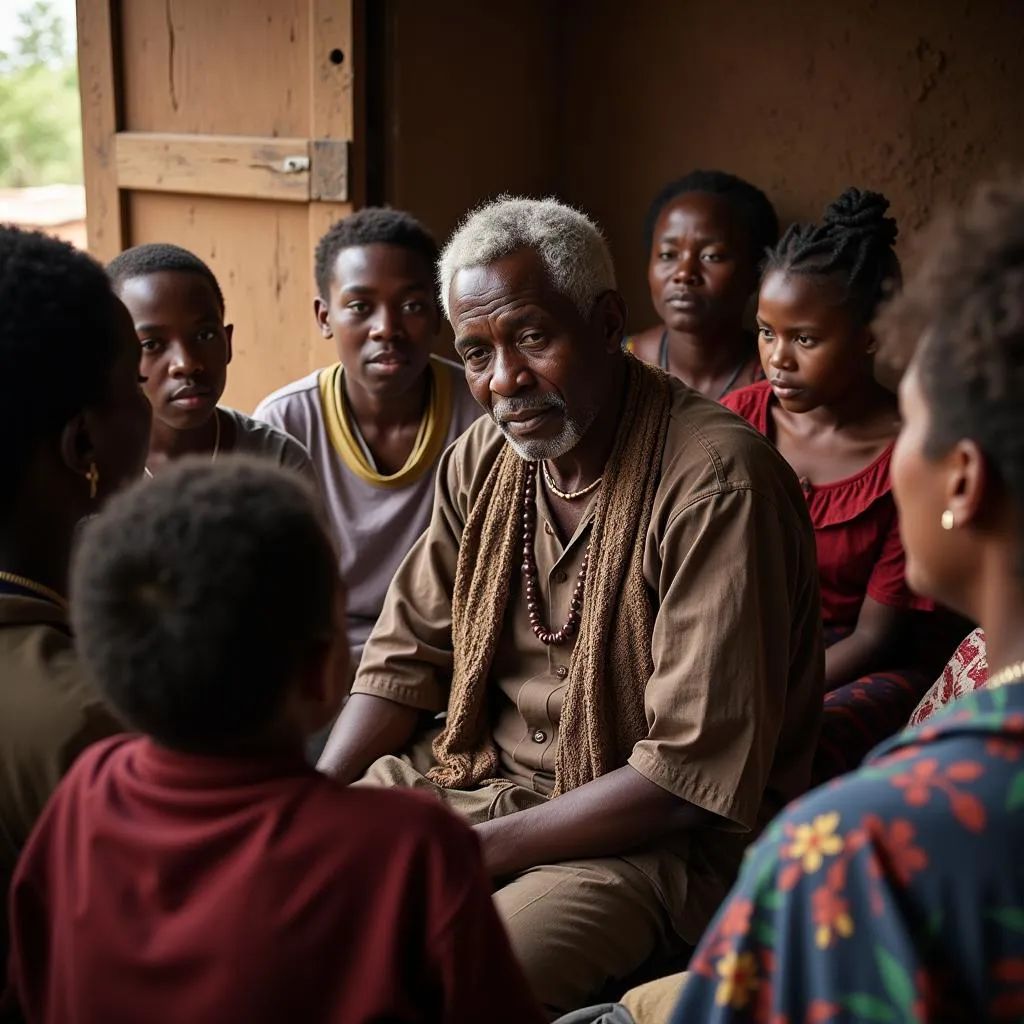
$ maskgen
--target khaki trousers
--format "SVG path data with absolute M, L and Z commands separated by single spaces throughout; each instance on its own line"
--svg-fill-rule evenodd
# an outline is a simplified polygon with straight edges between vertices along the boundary
M 538 998 L 553 1017 L 596 1001 L 610 982 L 628 977 L 654 955 L 669 955 L 678 944 L 667 912 L 654 886 L 642 872 L 620 858 L 610 857 L 537 866 L 524 872 L 494 891 L 494 901 L 508 932 L 514 950 Z M 446 790 L 431 783 L 424 774 L 432 764 L 428 745 L 420 744 L 408 757 L 387 756 L 374 763 L 357 785 L 395 786 L 429 792 L 471 825 L 543 804 L 547 798 L 512 782 L 501 782 L 470 791 Z

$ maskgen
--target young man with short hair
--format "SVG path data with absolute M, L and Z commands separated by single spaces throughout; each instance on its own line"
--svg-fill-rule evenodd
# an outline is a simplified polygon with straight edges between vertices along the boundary
M 232 356 L 233 325 L 225 322 L 225 305 L 222 291 L 210 267 L 192 252 L 167 242 L 138 245 L 117 256 L 106 269 L 115 291 L 131 313 L 141 347 L 140 378 L 154 411 L 146 473 L 151 476 L 165 469 L 173 460 L 188 454 L 206 454 L 212 461 L 229 452 L 257 455 L 316 479 L 313 468 L 305 449 L 287 434 L 234 409 L 219 405 Z
M 358 665 L 367 639 L 381 611 L 387 589 L 402 560 L 429 523 L 433 504 L 435 475 L 441 453 L 481 415 L 459 365 L 432 354 L 441 323 L 436 290 L 437 243 L 424 226 L 405 212 L 368 207 L 338 222 L 321 239 L 316 250 L 316 318 L 323 337 L 334 341 L 339 361 L 275 392 L 258 406 L 255 415 L 301 441 L 314 461 L 340 554 L 340 569 L 349 589 L 348 628 L 353 671 Z

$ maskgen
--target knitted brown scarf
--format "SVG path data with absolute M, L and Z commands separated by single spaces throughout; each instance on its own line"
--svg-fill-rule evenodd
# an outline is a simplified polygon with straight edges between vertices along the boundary
M 582 618 L 570 665 L 561 713 L 555 793 L 566 792 L 624 764 L 636 742 L 648 733 L 643 694 L 653 668 L 650 647 L 654 619 L 641 567 L 667 429 L 671 398 L 668 376 L 626 355 L 628 382 L 623 415 L 596 504 L 590 562 L 584 590 Z M 502 447 L 467 518 L 461 542 L 452 601 L 452 638 L 455 657 L 446 725 L 432 747 L 437 764 L 428 774 L 435 783 L 448 788 L 472 788 L 498 776 L 498 756 L 486 716 L 487 680 L 504 617 L 512 575 L 518 569 L 522 518 L 519 504 L 526 465 L 507 444 Z

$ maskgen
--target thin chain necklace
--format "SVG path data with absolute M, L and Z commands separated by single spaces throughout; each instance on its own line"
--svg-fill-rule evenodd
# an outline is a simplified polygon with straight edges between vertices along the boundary
M 215 442 L 211 457 L 211 462 L 215 461 L 219 452 L 221 440 L 221 420 L 219 410 L 215 409 L 214 415 L 215 423 Z M 153 474 L 147 465 L 144 470 L 146 477 L 153 478 Z
M 728 394 L 734 387 L 741 373 L 750 359 L 745 359 L 740 362 L 715 400 L 720 400 Z M 659 350 L 659 368 L 669 373 L 669 343 L 667 328 L 662 335 Z
M 598 477 L 595 481 L 585 487 L 575 491 L 567 492 L 561 490 L 555 483 L 545 464 L 541 464 L 545 481 L 550 490 L 563 500 L 570 501 L 576 500 L 589 494 L 598 488 L 602 482 L 603 476 Z
M 538 576 L 534 547 L 536 520 L 536 482 L 537 462 L 527 462 L 525 469 L 525 475 L 521 494 L 523 551 L 522 575 L 530 624 L 533 632 L 542 643 L 548 646 L 561 646 L 577 631 L 581 619 L 583 596 L 593 537 L 586 547 L 576 584 L 570 602 L 570 612 L 565 624 L 558 630 L 552 631 L 541 621 Z
M 1024 661 L 1019 661 L 1006 667 L 989 677 L 985 685 L 984 689 L 995 689 L 1013 683 L 1024 681 Z
M 64 597 L 54 590 L 29 578 L 5 571 L 0 571 L 0 581 L 12 584 L 56 605 L 63 610 L 67 610 L 68 602 Z

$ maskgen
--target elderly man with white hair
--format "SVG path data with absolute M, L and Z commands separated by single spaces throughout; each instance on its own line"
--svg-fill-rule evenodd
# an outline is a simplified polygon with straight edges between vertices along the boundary
M 431 524 L 400 567 L 364 653 L 352 696 L 334 729 L 320 767 L 341 781 L 416 788 L 435 796 L 475 825 L 503 919 L 537 995 L 553 1015 L 582 1005 L 645 963 L 696 942 L 734 877 L 746 844 L 767 820 L 808 786 L 823 697 L 823 657 L 813 533 L 801 487 L 770 444 L 734 415 L 620 349 L 627 320 L 607 246 L 591 219 L 555 201 L 504 198 L 472 212 L 452 237 L 440 261 L 440 294 L 473 395 L 486 412 L 441 458 Z

